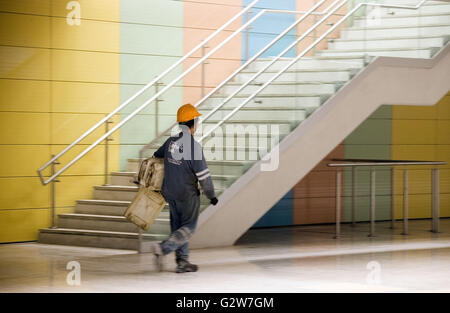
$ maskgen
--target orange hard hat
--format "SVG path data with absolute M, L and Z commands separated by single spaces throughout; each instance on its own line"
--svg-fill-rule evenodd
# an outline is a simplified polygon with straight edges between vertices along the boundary
M 185 122 L 192 120 L 197 117 L 201 116 L 201 115 L 195 107 L 191 104 L 185 104 L 178 109 L 177 116 L 177 121 L 178 123 Z

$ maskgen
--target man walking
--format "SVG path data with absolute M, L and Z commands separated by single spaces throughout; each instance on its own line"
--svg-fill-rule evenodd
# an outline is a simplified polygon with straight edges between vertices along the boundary
M 157 158 L 164 158 L 164 178 L 162 188 L 162 194 L 170 207 L 170 214 L 171 234 L 168 239 L 155 245 L 153 253 L 155 254 L 157 267 L 161 272 L 163 265 L 163 256 L 175 251 L 177 267 L 176 273 L 193 272 L 198 271 L 198 266 L 189 262 L 189 240 L 195 230 L 199 214 L 200 200 L 200 192 L 198 188 L 198 182 L 206 196 L 214 206 L 218 201 L 215 195 L 214 188 L 210 173 L 205 160 L 202 148 L 198 142 L 194 140 L 193 135 L 195 131 L 200 114 L 195 107 L 190 104 L 185 104 L 177 111 L 177 118 L 181 131 L 178 135 L 170 137 L 153 155 Z

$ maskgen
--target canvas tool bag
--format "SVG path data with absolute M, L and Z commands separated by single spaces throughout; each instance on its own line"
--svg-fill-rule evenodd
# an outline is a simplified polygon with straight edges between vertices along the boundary
M 164 160 L 161 158 L 155 158 L 151 157 L 142 161 L 137 176 L 137 182 L 142 186 L 151 190 L 157 190 L 157 191 L 161 190 L 162 185 L 164 176 Z
M 164 159 L 156 158 L 151 157 L 142 161 L 137 176 L 137 181 L 140 186 L 140 189 L 125 213 L 125 217 L 130 221 L 142 229 L 147 230 L 159 215 L 166 203 L 165 199 L 163 197 L 158 191 L 160 191 L 162 186 L 164 175 Z
M 133 200 L 131 204 L 127 209 L 125 213 L 125 217 L 130 221 L 142 229 L 146 231 L 153 223 L 158 216 L 165 205 L 166 201 L 160 193 L 141 186 L 136 196 Z

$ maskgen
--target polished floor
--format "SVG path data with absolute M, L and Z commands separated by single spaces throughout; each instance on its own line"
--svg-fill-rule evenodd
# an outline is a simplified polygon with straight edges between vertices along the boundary
M 234 247 L 193 250 L 190 259 L 201 267 L 198 273 L 174 274 L 175 265 L 172 256 L 166 257 L 166 271 L 162 273 L 155 271 L 152 254 L 137 254 L 132 251 L 46 245 L 36 243 L 0 244 L 0 292 L 450 292 L 450 219 L 443 219 L 441 223 L 441 233 L 430 233 L 430 221 L 409 221 L 410 235 L 406 236 L 401 235 L 401 222 L 394 231 L 389 228 L 389 223 L 377 223 L 377 237 L 367 237 L 368 224 L 343 225 L 341 239 L 333 239 L 334 226 L 312 226 L 251 230 L 242 237 Z

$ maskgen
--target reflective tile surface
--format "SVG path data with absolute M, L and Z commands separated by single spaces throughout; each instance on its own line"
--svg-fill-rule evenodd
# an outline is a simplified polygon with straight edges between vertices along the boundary
M 166 272 L 156 272 L 152 254 L 138 254 L 132 251 L 49 245 L 36 243 L 0 244 L 0 292 L 418 292 L 450 292 L 450 219 L 442 219 L 440 234 L 430 233 L 430 221 L 409 221 L 410 235 L 403 237 L 400 222 L 393 231 L 388 222 L 376 223 L 376 237 L 367 237 L 369 224 L 342 225 L 342 238 L 333 240 L 334 226 L 307 226 L 249 230 L 234 247 L 195 250 L 191 251 L 191 261 L 201 266 L 198 273 L 176 274 L 173 254 L 166 257 Z

